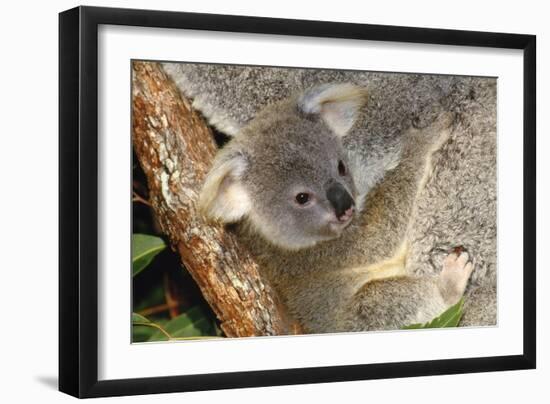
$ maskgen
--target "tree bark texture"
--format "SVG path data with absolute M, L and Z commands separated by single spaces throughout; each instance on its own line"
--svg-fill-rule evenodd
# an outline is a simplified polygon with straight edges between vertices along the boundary
M 217 150 L 211 131 L 200 115 L 193 110 L 189 101 L 184 98 L 159 64 L 151 62 L 133 62 L 132 89 L 132 120 L 134 149 L 147 178 L 151 205 L 162 230 L 181 257 L 182 262 L 195 280 L 221 323 L 222 330 L 229 337 L 296 334 L 301 332 L 300 326 L 288 316 L 272 288 L 260 276 L 256 262 L 221 225 L 207 224 L 198 213 L 196 204 L 203 181 L 211 165 Z

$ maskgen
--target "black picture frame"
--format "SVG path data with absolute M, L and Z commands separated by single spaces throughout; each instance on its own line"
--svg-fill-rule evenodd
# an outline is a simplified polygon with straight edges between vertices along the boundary
M 536 204 L 535 199 L 536 185 L 536 36 L 528 35 L 344 23 L 159 11 L 86 7 L 78 7 L 59 14 L 59 262 L 59 390 L 77 397 L 94 397 L 312 383 L 495 371 L 536 368 Z M 98 381 L 98 121 L 98 28 L 100 24 L 302 36 L 448 45 L 519 49 L 523 51 L 523 114 L 524 168 L 523 247 L 523 355 L 506 356 L 290 369 Z

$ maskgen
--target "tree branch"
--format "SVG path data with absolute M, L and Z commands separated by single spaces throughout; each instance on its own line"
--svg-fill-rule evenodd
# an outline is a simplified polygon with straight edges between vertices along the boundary
M 134 148 L 147 179 L 149 190 L 149 199 L 162 230 L 168 237 L 174 249 L 180 254 L 182 262 L 194 278 L 206 299 L 221 322 L 221 328 L 228 337 L 295 334 L 302 332 L 299 325 L 288 316 L 273 290 L 260 276 L 257 265 L 251 257 L 222 226 L 206 224 L 196 210 L 196 201 L 204 179 L 210 167 L 217 150 L 212 133 L 201 117 L 197 114 L 157 63 L 145 62 L 133 62 L 132 117 Z

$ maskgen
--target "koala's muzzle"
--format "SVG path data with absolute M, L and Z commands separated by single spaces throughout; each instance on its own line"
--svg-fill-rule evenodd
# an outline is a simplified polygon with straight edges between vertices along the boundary
M 337 217 L 339 219 L 343 218 L 347 213 L 354 205 L 354 200 L 344 187 L 344 186 L 339 183 L 333 183 L 328 189 L 326 193 L 327 198 L 330 202 L 334 209 Z

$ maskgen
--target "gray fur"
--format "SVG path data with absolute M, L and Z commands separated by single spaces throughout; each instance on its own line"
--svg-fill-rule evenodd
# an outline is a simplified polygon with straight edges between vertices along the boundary
M 369 94 L 368 106 L 363 111 L 350 134 L 342 139 L 356 188 L 356 201 L 360 206 L 364 197 L 367 210 L 354 220 L 341 237 L 304 250 L 286 251 L 267 245 L 240 228 L 242 237 L 266 268 L 272 280 L 285 296 L 295 315 L 306 324 L 309 332 L 319 332 L 364 329 L 396 328 L 415 317 L 403 307 L 418 311 L 418 307 L 427 308 L 424 318 L 443 308 L 433 281 L 441 269 L 442 259 L 451 246 L 464 245 L 476 267 L 468 288 L 464 325 L 491 325 L 496 323 L 496 80 L 481 78 L 289 69 L 181 64 L 164 64 L 166 71 L 173 77 L 183 93 L 195 100 L 194 105 L 210 122 L 229 135 L 245 133 L 273 116 L 282 105 L 263 108 L 291 96 L 298 89 L 305 89 L 317 84 L 351 82 L 365 87 Z M 400 172 L 398 164 L 405 167 L 406 133 L 411 124 L 421 130 L 427 128 L 442 111 L 452 111 L 457 117 L 450 139 L 433 157 L 434 172 L 421 192 L 410 191 L 409 199 L 414 201 L 414 211 L 405 206 L 402 212 L 394 211 L 390 223 L 358 233 L 356 229 L 369 220 L 368 198 L 385 198 L 399 209 L 403 204 L 393 202 L 400 195 L 388 196 L 379 191 Z M 414 277 L 368 282 L 372 287 L 359 290 L 365 277 L 352 272 L 332 270 L 359 266 L 389 258 L 404 238 L 409 241 L 407 268 Z M 381 312 L 391 313 L 390 307 L 401 307 L 399 312 L 384 316 Z M 343 303 L 356 293 L 351 308 Z M 402 304 L 413 296 L 417 305 Z M 282 152 L 269 149 L 275 159 Z M 269 163 L 264 161 L 263 172 L 269 172 Z M 398 192 L 396 186 L 386 186 L 387 190 Z M 264 188 L 271 179 L 264 174 Z M 362 238 L 370 241 L 368 247 L 361 242 Z

